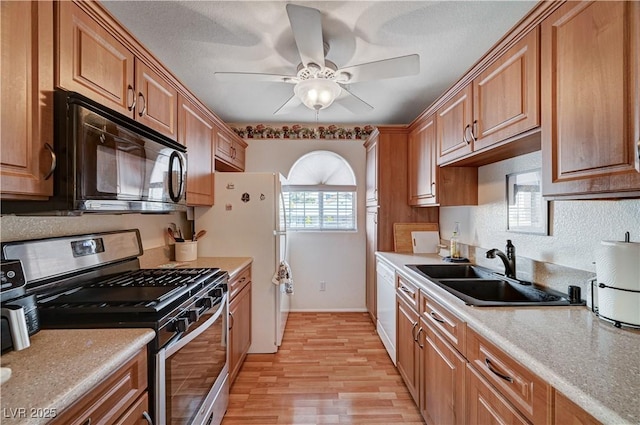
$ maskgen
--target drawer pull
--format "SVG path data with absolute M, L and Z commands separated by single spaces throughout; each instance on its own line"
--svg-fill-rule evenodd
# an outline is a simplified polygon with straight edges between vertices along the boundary
M 400 288 L 402 291 L 412 296 L 414 295 L 414 292 L 412 291 L 404 285 L 401 285 Z
M 246 277 L 242 277 L 239 281 L 239 283 L 244 283 L 242 282 L 246 281 Z
M 502 379 L 511 383 L 515 382 L 514 381 L 513 378 L 510 377 L 501 373 L 494 369 L 492 364 L 489 358 L 485 358 L 485 363 L 488 369 L 494 374 Z
M 430 313 L 430 316 L 436 321 L 440 323 L 444 324 L 446 323 L 444 319 L 442 319 L 436 312 L 432 310 Z
M 143 411 L 142 416 L 146 421 L 149 425 L 153 425 L 153 422 L 150 416 L 147 411 Z
M 415 322 L 413 325 L 411 333 L 412 333 L 412 335 L 414 342 L 418 342 L 417 339 L 417 334 L 415 332 L 416 327 L 417 329 L 418 323 L 419 322 Z
M 91 425 L 91 421 L 92 423 L 90 416 L 88 419 L 84 421 L 82 425 Z

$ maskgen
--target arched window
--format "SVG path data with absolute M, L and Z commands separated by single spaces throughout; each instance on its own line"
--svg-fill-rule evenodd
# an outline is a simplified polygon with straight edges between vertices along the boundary
M 288 230 L 337 231 L 356 231 L 356 181 L 354 172 L 346 160 L 338 154 L 328 151 L 314 151 L 300 157 L 293 165 L 288 175 L 287 182 L 283 187 L 285 202 L 287 224 Z

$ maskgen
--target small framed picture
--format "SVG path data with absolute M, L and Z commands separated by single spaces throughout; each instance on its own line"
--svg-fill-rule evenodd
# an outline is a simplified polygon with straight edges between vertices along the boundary
M 509 174 L 506 176 L 507 218 L 507 230 L 515 232 L 539 234 L 548 235 L 548 202 L 543 199 L 541 191 L 541 169 L 537 169 Z

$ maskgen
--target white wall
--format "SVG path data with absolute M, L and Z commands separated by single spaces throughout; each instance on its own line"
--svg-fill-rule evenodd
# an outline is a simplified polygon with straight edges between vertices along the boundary
M 594 252 L 601 240 L 623 240 L 625 231 L 631 232 L 631 241 L 640 241 L 640 200 L 636 199 L 603 201 L 595 200 L 581 201 L 550 201 L 550 236 L 516 233 L 507 231 L 506 184 L 506 175 L 518 171 L 524 171 L 540 167 L 541 163 L 541 152 L 535 152 L 530 154 L 492 164 L 479 168 L 479 181 L 478 206 L 441 208 L 440 213 L 441 236 L 449 240 L 455 221 L 461 222 L 461 242 L 486 249 L 497 248 L 504 250 L 506 239 L 511 239 L 516 247 L 517 255 L 546 263 L 550 263 L 595 273 Z M 502 267 L 500 260 L 493 260 L 497 269 Z
M 365 311 L 365 213 L 364 202 L 365 152 L 362 140 L 249 139 L 246 162 L 246 172 L 279 172 L 286 176 L 296 160 L 303 155 L 314 150 L 327 150 L 337 153 L 347 160 L 353 169 L 357 179 L 357 216 L 358 232 L 292 232 L 289 239 L 290 261 L 295 287 L 295 295 L 292 300 L 292 311 Z M 320 291 L 320 281 L 326 281 L 326 291 Z
M 0 217 L 0 223 L 1 233 L 0 240 L 4 242 L 9 241 L 22 240 L 89 233 L 94 232 L 120 230 L 136 228 L 140 230 L 144 250 L 167 245 L 169 242 L 166 235 L 166 230 L 169 223 L 173 222 L 182 227 L 183 231 L 187 230 L 186 213 L 180 213 L 155 215 L 145 214 L 102 215 L 86 214 L 81 216 L 59 217 L 42 217 L 4 216 Z

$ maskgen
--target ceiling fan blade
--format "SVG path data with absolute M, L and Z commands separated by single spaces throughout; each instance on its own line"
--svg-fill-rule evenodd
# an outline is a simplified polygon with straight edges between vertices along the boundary
M 325 66 L 323 38 L 322 35 L 321 14 L 319 10 L 293 4 L 287 4 L 286 8 L 290 23 L 303 66 L 307 66 L 311 63 L 315 63 L 321 67 Z
M 300 99 L 294 94 L 281 106 L 272 114 L 276 115 L 280 115 L 287 114 L 291 112 L 298 107 L 301 103 Z
M 376 80 L 414 75 L 418 74 L 420 70 L 419 54 L 410 55 L 398 57 L 377 61 L 356 65 L 339 69 L 337 73 L 346 72 L 352 77 L 344 83 L 354 83 L 364 81 Z
M 350 111 L 354 113 L 364 113 L 369 112 L 375 108 L 366 102 L 344 87 L 342 87 L 343 92 L 347 95 L 340 97 L 334 101 L 343 106 Z
M 273 74 L 257 73 L 235 72 L 215 72 L 214 75 L 218 80 L 228 82 L 278 82 L 295 84 L 297 82 L 297 78 L 289 75 Z

